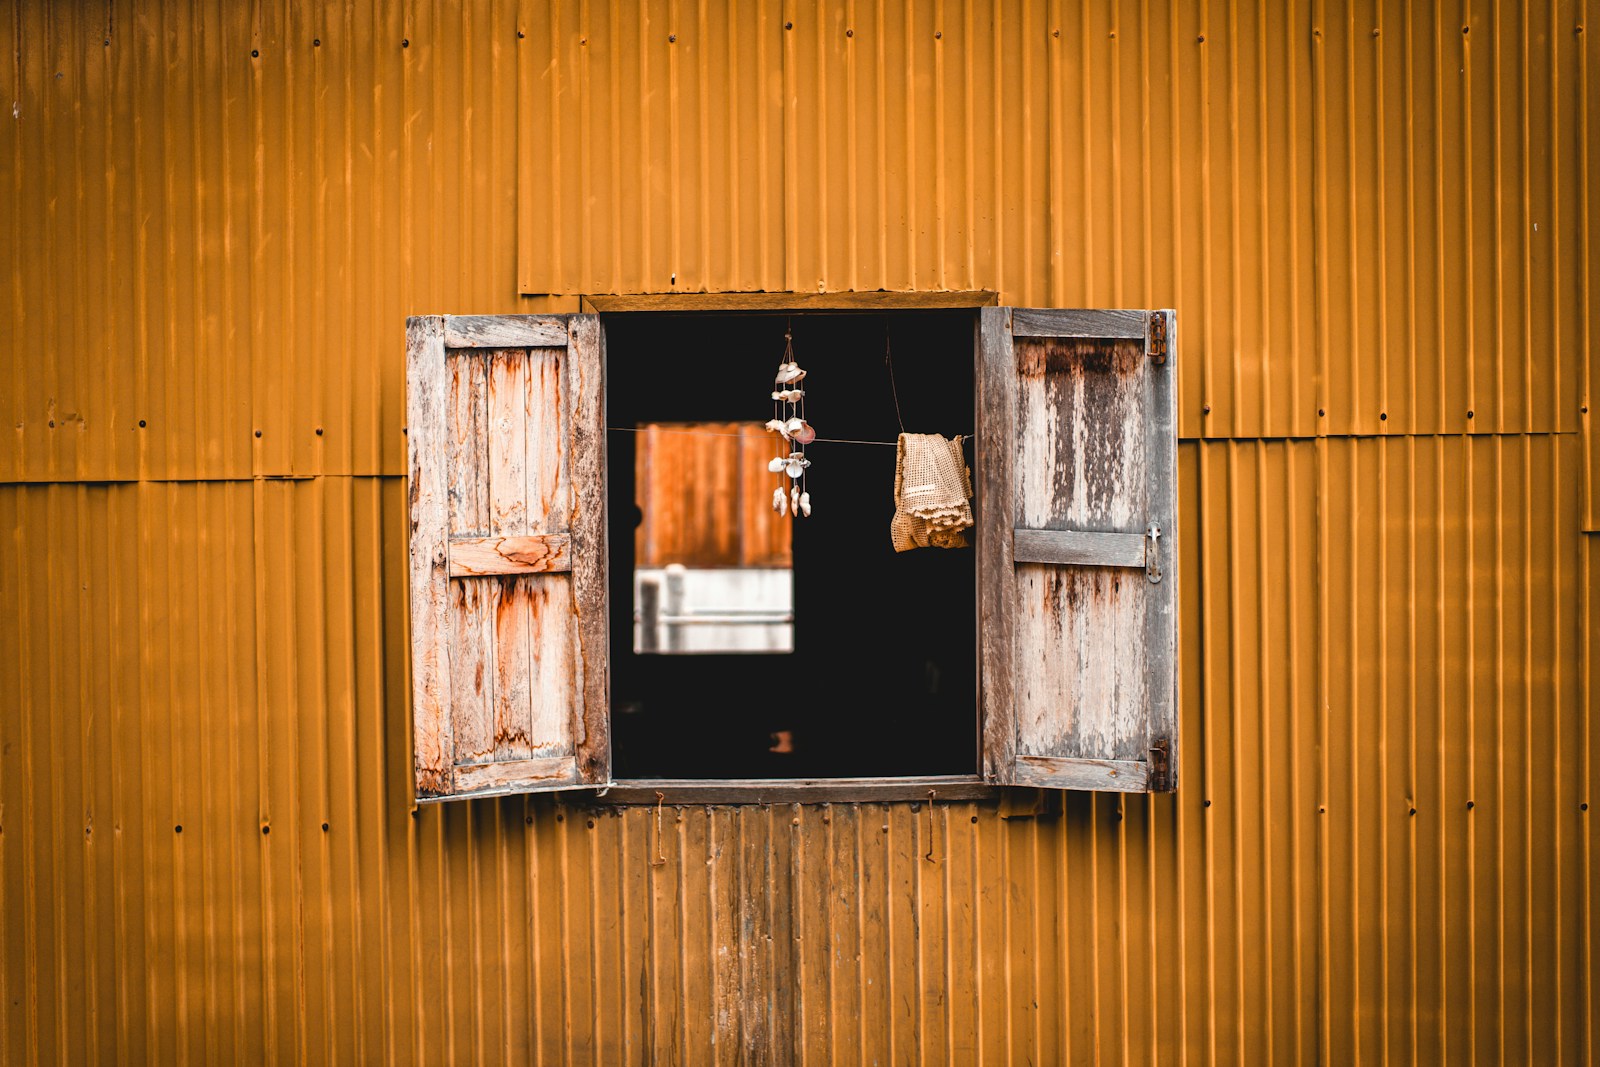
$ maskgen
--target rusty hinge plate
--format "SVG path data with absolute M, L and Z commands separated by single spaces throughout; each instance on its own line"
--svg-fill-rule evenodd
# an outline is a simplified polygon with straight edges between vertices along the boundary
M 1150 312 L 1148 346 L 1148 352 L 1153 361 L 1159 364 L 1165 364 L 1167 355 L 1166 316 L 1162 311 Z
M 1147 780 L 1147 789 L 1151 792 L 1166 792 L 1171 790 L 1170 775 L 1170 759 L 1169 742 L 1164 738 L 1153 743 L 1149 751 L 1149 770 Z

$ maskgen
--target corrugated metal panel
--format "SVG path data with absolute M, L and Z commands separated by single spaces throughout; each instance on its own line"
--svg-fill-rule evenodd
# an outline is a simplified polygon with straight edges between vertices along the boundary
M 403 473 L 403 318 L 413 311 L 516 311 L 542 306 L 515 294 L 516 7 L 488 2 L 451 12 L 386 3 L 319 7 L 142 5 L 132 8 L 20 2 L 0 23 L 0 84 L 6 87 L 0 154 L 6 161 L 0 275 L 6 281 L 8 314 L 0 318 L 0 348 L 35 356 L 11 360 L 0 405 L 11 441 L 0 453 L 0 480 L 223 478 L 264 474 Z
M 13 445 L 0 454 L 0 480 L 401 473 L 401 323 L 408 312 L 573 309 L 577 292 L 764 289 L 993 288 L 1021 305 L 1177 306 L 1186 321 L 1185 436 L 1576 430 L 1595 272 L 1587 179 L 1598 144 L 1580 0 L 1469 11 L 1464 19 L 1398 4 L 1256 9 L 1134 4 L 1056 8 L 1005 2 L 944 10 L 923 5 L 697 8 L 480 1 L 464 5 L 103 9 L 21 2 L 0 28 L 0 83 L 9 89 L 11 120 L 0 125 L 10 239 L 0 246 L 9 299 L 0 345 L 55 358 L 13 361 L 3 405 Z
M 410 809 L 404 664 L 404 498 L 398 478 L 0 488 L 0 678 L 7 678 L 0 732 L 0 1062 L 335 1060 L 342 1062 L 739 1062 L 748 1050 L 800 1049 L 809 1062 L 1221 1061 L 1582 1062 L 1594 1055 L 1596 947 L 1589 780 L 1595 763 L 1592 539 L 1578 534 L 1580 439 L 1574 435 L 1185 444 L 1182 465 L 1186 787 L 1173 798 L 1069 796 L 1041 807 L 922 804 L 697 808 L 615 810 L 517 798 Z
M 1045 5 L 1001 2 L 951 8 L 890 2 L 857 6 L 840 1 L 809 8 L 757 5 L 728 20 L 662 2 L 628 10 L 567 3 L 537 14 L 521 72 L 533 137 L 522 140 L 521 289 L 541 293 L 729 290 L 998 289 L 1005 304 L 1181 308 L 1186 318 L 1185 436 L 1576 430 L 1589 308 L 1588 84 L 1582 4 L 1467 6 L 1459 17 L 1426 5 L 1367 3 L 1205 7 L 1177 4 Z
M 0 482 L 145 479 L 136 485 L 0 486 L 0 1063 L 306 1061 L 724 1062 L 795 1043 L 810 1061 L 1436 1061 L 1585 1062 L 1596 1057 L 1594 814 L 1600 574 L 1593 418 L 1595 257 L 1589 191 L 1599 139 L 1580 0 L 1436 13 L 1430 6 L 1034 6 L 627 7 L 478 0 L 464 4 L 100 8 L 23 1 L 0 20 L 0 277 L 6 281 Z M 575 300 L 518 297 L 522 291 L 991 287 L 1015 303 L 1177 306 L 1183 319 L 1183 433 L 1298 438 L 1183 447 L 1185 789 L 1172 799 L 1071 797 L 1036 814 L 957 803 L 928 810 L 908 805 L 676 810 L 613 810 L 504 799 L 410 811 L 404 638 L 403 319 L 408 312 L 572 309 Z

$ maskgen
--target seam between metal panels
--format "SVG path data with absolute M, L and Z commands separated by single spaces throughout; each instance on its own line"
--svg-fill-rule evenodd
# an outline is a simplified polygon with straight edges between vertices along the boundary
M 109 478 L 90 477 L 76 478 L 36 478 L 0 479 L 0 487 L 41 487 L 70 485 L 93 486 L 123 486 L 189 484 L 239 484 L 261 482 L 315 482 L 321 480 L 373 480 L 402 479 L 408 476 L 402 472 L 331 472 L 302 474 L 258 472 L 253 474 L 233 476 Z M 1181 444 L 1198 444 L 1236 442 L 1243 443 L 1304 442 L 1352 440 L 1511 439 L 1557 437 L 1584 437 L 1582 430 L 1543 430 L 1535 431 L 1438 432 L 1434 433 L 1340 433 L 1269 436 L 1232 435 L 1179 436 Z

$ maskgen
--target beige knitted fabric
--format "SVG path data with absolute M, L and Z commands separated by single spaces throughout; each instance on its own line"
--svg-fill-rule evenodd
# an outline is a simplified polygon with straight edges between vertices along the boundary
M 894 494 L 896 510 L 891 526 L 892 544 L 897 553 L 921 547 L 962 548 L 969 544 L 961 532 L 973 526 L 970 473 L 964 462 L 961 437 L 946 439 L 940 435 L 901 433 L 898 439 Z

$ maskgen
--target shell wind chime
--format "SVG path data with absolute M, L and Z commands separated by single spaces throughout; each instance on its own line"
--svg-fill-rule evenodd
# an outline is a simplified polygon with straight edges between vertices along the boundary
M 811 463 L 805 454 L 805 447 L 815 439 L 815 430 L 805 420 L 803 383 L 807 373 L 793 359 L 792 334 L 786 331 L 784 357 L 778 368 L 771 397 L 774 404 L 774 417 L 764 425 L 779 436 L 779 454 L 768 463 L 768 470 L 780 476 L 780 483 L 773 493 L 772 508 L 780 515 L 790 513 L 798 517 L 810 517 L 811 503 L 806 482 L 806 473 Z

